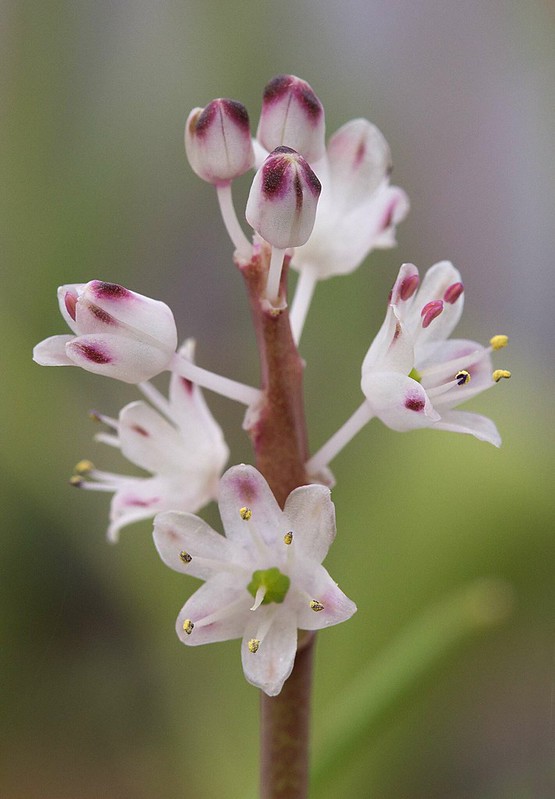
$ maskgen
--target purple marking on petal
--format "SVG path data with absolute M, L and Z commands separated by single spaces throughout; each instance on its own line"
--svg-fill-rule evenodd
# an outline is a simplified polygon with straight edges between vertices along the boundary
M 356 150 L 353 165 L 355 169 L 360 167 L 364 160 L 366 153 L 367 148 L 363 137 L 361 139 Z
M 64 296 L 64 303 L 67 311 L 70 317 L 75 321 L 76 315 L 77 293 L 67 291 Z
M 145 500 L 137 498 L 130 498 L 125 500 L 125 504 L 129 506 L 142 507 L 146 508 L 150 507 L 158 502 L 160 498 L 158 497 L 154 497 L 148 500 Z
M 458 299 L 464 291 L 464 287 L 462 282 L 456 282 L 447 288 L 444 294 L 443 299 L 450 304 L 454 304 Z
M 387 208 L 382 221 L 380 228 L 380 232 L 384 232 L 394 225 L 394 214 L 397 203 L 397 200 L 394 200 Z
M 236 491 L 241 497 L 241 498 L 247 505 L 252 503 L 257 498 L 258 494 L 257 485 L 250 475 L 246 474 L 244 475 L 237 475 L 233 477 L 233 483 Z
M 187 393 L 192 394 L 193 392 L 194 385 L 192 381 L 187 379 L 188 378 L 180 377 L 180 380 L 182 385 Z
M 269 157 L 264 164 L 262 172 L 262 189 L 265 195 L 271 198 L 278 197 L 286 193 L 288 187 L 284 177 L 290 165 L 287 159 L 276 157 L 277 158 Z M 272 155 L 278 152 L 295 152 L 289 148 L 282 147 L 276 149 Z
M 109 353 L 99 345 L 86 344 L 75 341 L 73 343 L 73 347 L 79 351 L 84 358 L 98 364 L 106 364 L 111 363 L 113 359 Z
M 410 275 L 403 280 L 400 287 L 399 295 L 401 300 L 405 301 L 412 297 L 418 287 L 419 283 L 419 276 L 415 274 Z
M 217 113 L 217 105 L 213 100 L 196 116 L 190 119 L 189 127 L 191 134 L 197 135 L 200 138 L 204 138 L 208 132 L 214 120 L 214 118 Z
M 239 127 L 248 132 L 250 131 L 250 123 L 247 109 L 240 102 L 229 99 L 221 99 L 220 102 L 226 115 Z
M 291 75 L 278 75 L 268 83 L 264 90 L 263 99 L 263 104 L 267 106 L 272 105 L 280 100 L 290 94 L 294 96 L 298 103 L 302 106 L 306 113 L 309 120 L 312 124 L 317 124 L 323 113 L 323 108 L 320 101 L 309 84 L 303 80 Z
M 283 74 L 275 77 L 265 87 L 263 95 L 263 103 L 272 103 L 284 95 L 288 90 L 291 85 L 292 80 L 292 76 Z
M 397 321 L 396 324 L 394 334 L 392 341 L 392 344 L 396 342 L 400 335 L 401 335 L 402 329 L 401 325 L 399 321 Z
M 89 309 L 93 315 L 103 323 L 107 325 L 112 325 L 117 326 L 118 324 L 117 320 L 107 312 L 92 303 L 90 306 L 89 304 Z
M 139 425 L 132 425 L 130 429 L 144 437 L 150 437 L 150 433 L 143 427 Z
M 302 170 L 305 184 L 315 197 L 318 198 L 321 192 L 321 183 L 305 159 L 301 156 L 299 156 L 298 163 Z
M 104 298 L 114 300 L 122 300 L 132 297 L 132 292 L 118 284 L 99 281 L 92 281 L 90 285 L 94 294 L 98 298 Z
M 439 300 L 435 300 L 428 303 L 421 309 L 422 325 L 423 328 L 427 328 L 435 318 L 442 313 L 444 306 L 443 301 Z
M 425 407 L 425 401 L 419 395 L 413 394 L 408 394 L 405 399 L 405 407 L 409 410 L 417 412 L 422 412 Z

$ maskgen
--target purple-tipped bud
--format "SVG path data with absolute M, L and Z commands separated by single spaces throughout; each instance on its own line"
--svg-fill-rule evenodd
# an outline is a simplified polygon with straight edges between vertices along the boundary
M 264 91 L 263 104 L 257 134 L 257 138 L 266 150 L 271 151 L 282 145 L 293 148 L 312 164 L 324 156 L 325 148 L 325 116 L 322 104 L 308 83 L 292 75 L 280 75 L 269 82 Z
M 305 159 L 289 147 L 278 147 L 267 158 L 254 177 L 246 207 L 246 218 L 250 225 L 268 242 L 273 246 L 280 249 L 300 246 L 306 243 L 313 229 L 318 201 L 321 190 L 321 184 Z
M 228 99 L 215 99 L 204 108 L 196 108 L 191 111 L 185 127 L 185 149 L 190 164 L 194 172 L 205 181 L 217 185 L 223 185 L 248 171 L 254 165 L 254 153 L 250 131 L 249 118 L 246 108 L 238 102 Z

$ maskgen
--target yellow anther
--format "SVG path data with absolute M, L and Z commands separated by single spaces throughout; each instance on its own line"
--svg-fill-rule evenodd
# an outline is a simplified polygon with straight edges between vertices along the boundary
M 459 386 L 465 385 L 469 383 L 471 379 L 471 376 L 469 372 L 465 370 L 461 370 L 455 375 L 455 379 Z
M 180 559 L 183 563 L 187 564 L 191 562 L 192 558 L 192 557 L 188 552 L 184 551 L 180 551 L 179 556 Z
M 252 516 L 252 511 L 250 508 L 246 507 L 242 507 L 239 512 L 242 519 L 246 521 L 250 520 Z
M 254 654 L 258 651 L 260 644 L 260 640 L 254 638 L 249 640 L 247 645 L 250 652 Z
M 182 628 L 184 632 L 189 636 L 192 632 L 194 628 L 194 623 L 189 619 L 185 619 L 183 622 Z
M 94 464 L 89 460 L 81 460 L 76 464 L 75 469 L 76 474 L 80 475 L 84 475 L 89 473 L 95 469 Z
M 490 340 L 490 344 L 493 350 L 498 350 L 503 348 L 507 346 L 508 342 L 508 336 L 500 334 L 493 336 Z
M 324 610 L 324 605 L 318 601 L 314 599 L 310 601 L 310 608 L 315 612 L 319 612 L 323 610 Z
M 511 376 L 511 372 L 507 370 L 499 369 L 494 371 L 492 375 L 492 379 L 497 383 L 502 379 L 509 379 Z
M 69 481 L 70 485 L 74 486 L 75 487 L 79 487 L 81 486 L 83 482 L 82 477 L 78 475 L 75 475 L 71 477 Z
M 288 531 L 284 536 L 283 538 L 284 542 L 286 545 L 290 545 L 292 543 L 293 539 L 293 533 L 292 531 Z

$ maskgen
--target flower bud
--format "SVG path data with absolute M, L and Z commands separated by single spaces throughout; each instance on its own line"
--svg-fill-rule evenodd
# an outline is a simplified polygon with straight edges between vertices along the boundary
M 96 280 L 85 284 L 62 285 L 57 291 L 61 313 L 75 335 L 61 335 L 48 338 L 35 347 L 33 355 L 35 361 L 42 365 L 78 365 L 90 371 L 131 383 L 137 383 L 150 379 L 169 367 L 177 346 L 177 333 L 173 314 L 167 305 L 129 290 L 119 285 Z
M 280 75 L 273 79 L 265 88 L 262 109 L 257 134 L 257 138 L 266 150 L 271 151 L 282 145 L 293 148 L 312 164 L 324 156 L 325 148 L 325 120 L 323 106 L 308 83 L 294 76 L 288 75 Z
M 254 165 L 254 152 L 250 133 L 249 118 L 246 108 L 239 102 L 227 99 L 215 99 L 203 109 L 197 107 L 191 111 L 186 124 L 185 133 L 185 149 L 190 164 L 194 172 L 207 182 L 218 185 L 227 183 L 249 170 Z
M 300 246 L 307 241 L 313 229 L 321 184 L 305 159 L 289 147 L 277 147 L 267 158 L 254 177 L 246 207 L 246 218 L 250 225 L 268 242 L 273 246 L 280 249 Z

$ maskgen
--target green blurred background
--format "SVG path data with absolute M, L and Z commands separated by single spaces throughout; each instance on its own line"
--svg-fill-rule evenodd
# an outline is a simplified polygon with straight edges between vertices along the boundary
M 349 761 L 318 789 L 318 799 L 341 796 L 388 799 L 544 799 L 555 796 L 555 539 L 553 533 L 553 213 L 555 100 L 554 5 L 546 0 L 391 0 L 194 2 L 190 0 L 3 0 L 1 6 L 2 83 L 2 421 L 1 733 L 0 795 L 5 799 L 244 797 L 257 783 L 258 693 L 242 679 L 237 641 L 190 651 L 175 638 L 174 617 L 196 585 L 167 570 L 154 552 L 148 523 L 124 530 L 117 548 L 105 543 L 108 496 L 74 491 L 66 484 L 75 462 L 88 456 L 102 468 L 126 469 L 114 453 L 91 441 L 96 428 L 86 415 L 91 407 L 115 415 L 136 390 L 74 370 L 41 369 L 30 361 L 34 342 L 64 330 L 54 295 L 58 284 L 98 278 L 115 281 L 172 304 L 181 336 L 196 336 L 201 364 L 251 384 L 257 381 L 256 353 L 240 278 L 233 266 L 212 190 L 193 175 L 183 154 L 182 129 L 189 109 L 222 95 L 245 102 L 255 126 L 263 87 L 274 74 L 291 71 L 310 81 L 326 107 L 329 133 L 354 116 L 367 116 L 381 128 L 393 148 L 395 181 L 410 195 L 413 210 L 398 231 L 398 249 L 375 254 L 355 275 L 320 285 L 303 339 L 311 445 L 320 445 L 359 403 L 359 363 L 382 318 L 383 302 L 401 261 L 412 260 L 422 269 L 448 257 L 463 271 L 467 305 L 458 335 L 485 341 L 494 333 L 509 333 L 512 345 L 495 359 L 514 376 L 475 401 L 474 408 L 495 418 L 505 441 L 501 451 L 467 437 L 423 431 L 399 436 L 373 423 L 333 462 L 339 535 L 326 565 L 360 609 L 351 622 L 321 634 L 317 649 L 314 720 L 316 749 L 348 682 L 427 609 L 480 576 L 505 579 L 514 591 L 514 612 L 504 624 L 470 636 L 383 712 Z M 210 404 L 227 433 L 234 462 L 252 460 L 239 408 L 211 395 Z M 238 187 L 238 200 L 248 192 L 248 179 Z

